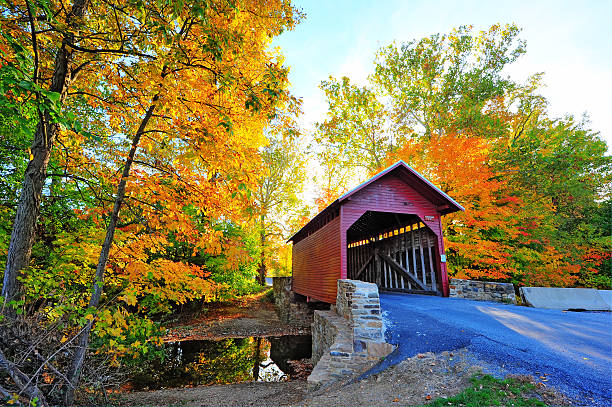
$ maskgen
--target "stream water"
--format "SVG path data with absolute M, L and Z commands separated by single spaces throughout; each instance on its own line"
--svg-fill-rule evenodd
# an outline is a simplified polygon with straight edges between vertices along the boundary
M 263 338 L 259 337 L 239 338 L 230 338 L 219 340 L 190 340 L 178 342 L 170 342 L 166 344 L 166 356 L 162 362 L 155 363 L 152 368 L 134 375 L 130 382 L 135 389 L 157 389 L 209 384 L 223 384 L 250 381 L 261 381 L 272 382 L 290 380 L 296 372 L 291 362 L 292 361 L 311 357 L 311 335 L 306 335 L 287 336 Z

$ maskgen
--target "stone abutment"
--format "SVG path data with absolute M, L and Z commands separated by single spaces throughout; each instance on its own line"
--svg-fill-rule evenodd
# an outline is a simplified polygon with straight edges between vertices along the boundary
M 309 389 L 315 389 L 352 376 L 364 372 L 380 360 L 393 351 L 394 347 L 384 341 L 384 331 L 377 284 L 354 280 L 338 280 L 338 286 L 336 304 L 328 311 L 318 310 L 314 312 L 314 320 L 312 326 L 312 359 L 315 366 L 311 374 L 308 378 Z

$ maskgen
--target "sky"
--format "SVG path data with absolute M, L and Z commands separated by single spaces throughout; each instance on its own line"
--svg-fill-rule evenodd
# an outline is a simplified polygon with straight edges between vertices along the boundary
M 348 76 L 354 84 L 365 85 L 367 77 L 372 71 L 375 52 L 380 48 L 394 42 L 398 44 L 438 33 L 446 33 L 461 25 L 473 25 L 476 32 L 487 29 L 494 24 L 514 23 L 522 29 L 520 37 L 527 42 L 527 53 L 504 72 L 519 82 L 538 72 L 544 72 L 545 88 L 540 91 L 549 100 L 549 114 L 553 117 L 562 117 L 568 113 L 579 118 L 585 113 L 589 115 L 592 130 L 599 132 L 607 142 L 609 154 L 612 146 L 612 22 L 612 1 L 605 0 L 595 1 L 485 1 L 339 0 L 293 0 L 293 4 L 307 15 L 293 31 L 284 33 L 275 39 L 272 45 L 279 47 L 289 68 L 292 93 L 303 100 L 303 115 L 300 122 L 306 132 L 312 131 L 314 122 L 324 122 L 327 106 L 323 91 L 317 86 L 331 75 L 335 77 Z

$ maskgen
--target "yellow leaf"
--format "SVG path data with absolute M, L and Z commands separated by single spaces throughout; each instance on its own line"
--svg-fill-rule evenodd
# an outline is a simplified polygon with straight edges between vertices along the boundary
M 132 305 L 136 305 L 137 300 L 136 296 L 132 293 L 126 293 L 125 295 L 120 298 L 129 305 L 134 306 Z

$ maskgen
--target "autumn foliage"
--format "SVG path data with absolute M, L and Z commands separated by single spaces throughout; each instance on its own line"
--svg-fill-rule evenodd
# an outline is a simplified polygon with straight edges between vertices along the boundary
M 414 168 L 433 182 L 465 207 L 465 211 L 452 214 L 443 218 L 447 251 L 453 254 L 452 273 L 456 270 L 458 277 L 507 279 L 513 274 L 510 259 L 513 248 L 505 242 L 515 239 L 518 235 L 516 213 L 517 209 L 520 205 L 520 199 L 506 196 L 507 186 L 505 182 L 496 178 L 490 162 L 491 140 L 472 136 L 459 136 L 454 134 L 440 136 L 434 135 L 427 142 L 419 141 L 408 142 L 395 153 L 411 164 Z

